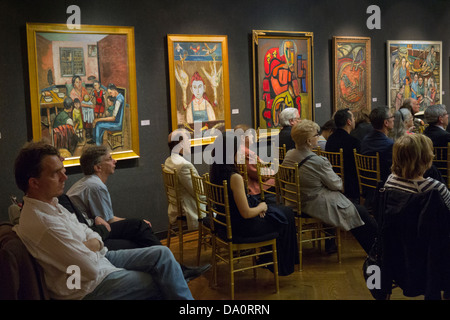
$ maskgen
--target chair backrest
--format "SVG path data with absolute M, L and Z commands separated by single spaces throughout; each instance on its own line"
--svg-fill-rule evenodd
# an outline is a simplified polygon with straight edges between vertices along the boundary
M 302 214 L 301 213 L 300 184 L 299 179 L 298 169 L 298 165 L 295 163 L 293 167 L 291 167 L 280 165 L 278 166 L 278 170 L 276 174 L 276 180 L 278 184 L 278 191 L 280 199 L 280 203 L 294 208 L 298 215 Z
M 226 230 L 226 237 L 227 241 L 232 242 L 232 232 L 230 212 L 227 181 L 225 180 L 223 181 L 223 185 L 218 185 L 210 182 L 209 174 L 204 174 L 204 185 L 206 192 L 207 198 L 208 216 L 211 222 L 210 224 L 212 232 L 220 235 L 222 233 L 217 229 L 221 228 Z
M 178 179 L 176 170 L 169 170 L 162 164 L 161 166 L 164 185 L 166 195 L 169 206 L 171 204 L 177 207 L 178 212 L 180 216 L 182 215 L 181 204 L 178 191 Z
M 424 193 L 410 193 L 395 189 L 381 189 L 379 200 L 380 205 L 383 210 L 379 210 L 379 234 L 378 239 L 380 248 L 378 252 L 381 256 L 381 275 L 382 287 L 389 289 L 394 281 L 403 291 L 404 295 L 411 296 L 425 295 L 425 298 L 435 298 L 440 299 L 441 290 L 450 290 L 450 255 L 442 252 L 450 252 L 450 212 L 437 189 L 433 189 Z
M 199 222 L 202 218 L 208 214 L 208 210 L 206 210 L 207 204 L 206 191 L 204 185 L 204 177 L 198 176 L 191 168 L 191 176 L 195 197 L 197 208 L 198 218 Z
M 257 172 L 259 188 L 260 188 L 261 201 L 265 201 L 265 194 L 271 194 L 276 196 L 278 202 L 278 186 L 276 182 L 276 176 L 275 171 L 279 165 L 277 159 L 273 159 L 274 162 L 267 163 L 263 163 L 258 160 L 257 163 Z M 266 183 L 270 179 L 275 180 L 274 184 Z
M 318 147 L 312 150 L 312 151 L 318 155 L 320 155 L 321 150 L 320 146 L 316 146 Z
M 363 194 L 363 187 L 375 189 L 379 186 L 379 181 L 381 180 L 380 169 L 380 165 L 379 154 L 378 152 L 373 156 L 358 154 L 355 148 L 353 151 L 354 152 L 355 162 L 358 179 L 359 184 L 360 194 Z
M 248 194 L 249 192 L 248 181 L 248 177 L 247 164 L 245 163 L 237 163 L 236 166 L 240 175 L 243 177 L 245 189 Z
M 286 146 L 284 143 L 283 146 L 279 147 L 278 148 L 279 152 L 278 154 L 279 162 L 282 163 L 285 157 L 287 151 L 286 150 Z
M 443 178 L 446 182 L 447 183 L 447 187 L 450 187 L 450 143 L 445 147 L 434 147 L 434 156 L 433 163 L 435 166 L 440 172 Z
M 344 165 L 343 150 L 344 149 L 340 148 L 339 152 L 331 152 L 319 149 L 319 155 L 323 156 L 327 158 L 331 164 L 335 173 L 339 176 L 341 177 L 344 186 Z

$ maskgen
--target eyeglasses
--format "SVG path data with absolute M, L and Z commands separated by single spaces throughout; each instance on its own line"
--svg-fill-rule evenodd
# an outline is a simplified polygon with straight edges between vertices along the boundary
M 395 117 L 393 114 L 391 117 L 385 118 L 385 120 L 389 120 L 395 118 Z

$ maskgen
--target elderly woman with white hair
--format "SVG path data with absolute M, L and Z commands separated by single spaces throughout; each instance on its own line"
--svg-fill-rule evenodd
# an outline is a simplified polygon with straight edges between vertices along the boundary
M 346 231 L 350 230 L 360 244 L 367 253 L 370 251 L 377 233 L 377 225 L 375 219 L 371 216 L 363 206 L 353 204 L 342 192 L 343 188 L 343 184 L 341 178 L 334 172 L 330 163 L 327 158 L 317 155 L 312 150 L 317 147 L 320 127 L 315 122 L 308 120 L 303 120 L 292 128 L 291 134 L 297 148 L 291 150 L 287 153 L 282 165 L 291 167 L 298 164 L 301 189 L 301 198 L 302 212 L 312 217 L 322 220 L 324 223 L 341 228 Z M 328 243 L 328 245 L 331 249 L 332 244 Z
M 406 134 L 412 134 L 415 127 L 414 128 L 413 116 L 410 111 L 406 108 L 402 108 L 400 109 L 394 113 L 394 125 L 393 129 L 389 132 L 389 137 L 391 138 L 395 141 L 402 136 Z
M 291 137 L 291 130 L 294 125 L 301 121 L 298 109 L 291 107 L 287 107 L 280 113 L 279 117 L 280 123 L 283 127 L 280 131 L 279 136 L 279 146 L 281 147 L 286 144 L 286 151 L 295 148 L 295 144 Z

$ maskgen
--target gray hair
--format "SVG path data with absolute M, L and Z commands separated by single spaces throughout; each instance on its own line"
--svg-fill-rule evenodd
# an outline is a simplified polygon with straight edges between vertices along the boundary
M 406 133 L 406 131 L 405 122 L 411 118 L 412 116 L 411 112 L 406 108 L 401 108 L 403 109 L 400 109 L 394 113 L 394 126 L 392 130 L 390 131 L 389 136 L 395 141 Z
M 289 120 L 299 117 L 299 113 L 297 109 L 292 107 L 287 107 L 281 112 L 279 117 L 280 121 L 280 123 L 283 127 L 288 126 L 290 126 Z
M 436 104 L 438 105 L 434 105 L 428 106 L 424 113 L 424 117 L 425 121 L 429 124 L 435 124 L 439 121 L 439 117 L 443 116 L 447 113 L 446 106 L 442 104 Z

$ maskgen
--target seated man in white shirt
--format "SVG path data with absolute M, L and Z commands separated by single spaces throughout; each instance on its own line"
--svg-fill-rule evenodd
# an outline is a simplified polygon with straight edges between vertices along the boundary
M 57 199 L 63 192 L 67 178 L 62 160 L 56 148 L 42 142 L 32 142 L 22 148 L 15 162 L 15 177 L 17 186 L 26 194 L 19 224 L 14 229 L 30 253 L 38 262 L 43 270 L 46 283 L 52 299 L 193 299 L 180 267 L 170 250 L 164 246 L 155 246 L 129 250 L 108 251 L 104 246 L 100 236 L 86 225 L 78 222 L 77 217 L 59 204 Z M 78 280 L 75 287 L 68 285 L 69 270 L 79 270 L 74 275 Z

